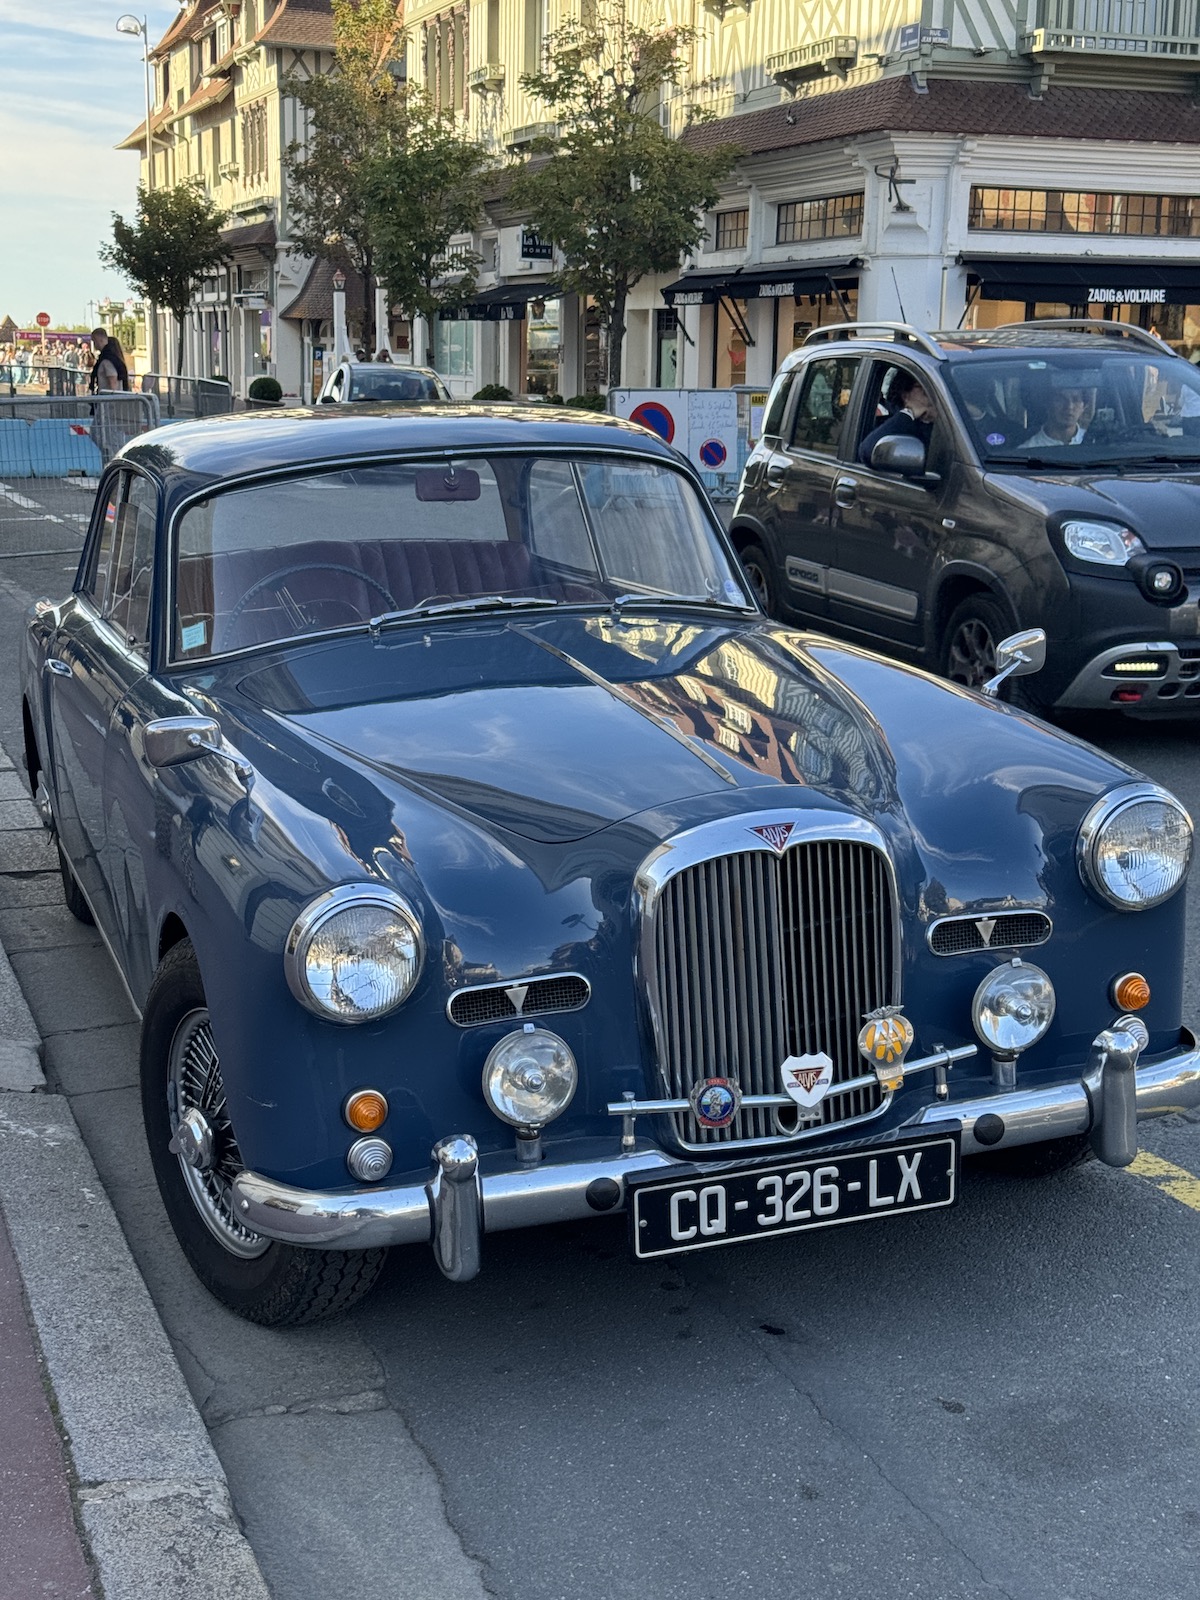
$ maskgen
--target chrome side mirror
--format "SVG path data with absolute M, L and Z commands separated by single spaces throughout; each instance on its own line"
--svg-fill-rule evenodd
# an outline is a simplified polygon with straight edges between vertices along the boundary
M 1047 640 L 1043 629 L 1028 629 L 1006 637 L 996 647 L 996 674 L 982 685 L 982 692 L 994 697 L 1002 683 L 1010 677 L 1031 675 L 1041 670 L 1045 663 Z
M 251 767 L 222 748 L 220 729 L 215 720 L 201 717 L 180 716 L 153 720 L 145 725 L 142 735 L 146 758 L 156 769 L 187 763 L 208 754 L 230 762 L 239 778 L 249 788 L 253 781 L 254 773 Z

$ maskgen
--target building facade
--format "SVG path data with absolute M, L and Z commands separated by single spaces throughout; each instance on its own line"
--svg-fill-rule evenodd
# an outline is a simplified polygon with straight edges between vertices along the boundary
M 659 107 L 664 126 L 689 141 L 735 145 L 739 155 L 694 259 L 637 286 L 629 304 L 623 382 L 633 388 L 765 386 L 782 358 L 816 325 L 860 317 L 950 327 L 1049 315 L 1115 316 L 1152 327 L 1184 352 L 1200 351 L 1200 0 L 676 0 L 624 0 L 632 21 L 688 29 L 689 77 Z M 311 398 L 332 355 L 333 263 L 307 261 L 290 247 L 283 149 L 302 132 L 298 108 L 282 90 L 288 73 L 326 71 L 332 65 L 330 0 L 191 0 L 154 53 L 154 181 L 195 177 L 230 214 L 231 266 L 203 288 L 188 332 L 191 371 L 229 375 L 240 394 L 258 371 L 274 372 L 288 397 Z M 428 329 L 410 330 L 376 289 L 348 275 L 347 318 L 372 295 L 395 360 L 426 349 L 456 394 L 499 382 L 518 394 L 574 394 L 603 385 L 600 329 L 587 302 L 555 291 L 553 251 L 506 202 L 501 182 L 471 243 L 482 261 L 474 301 Z M 596 0 L 406 0 L 403 15 L 407 76 L 501 159 L 516 162 L 553 124 L 521 84 L 563 22 L 595 14 Z M 703 106 L 709 121 L 688 125 L 691 105 Z M 144 128 L 125 142 L 141 148 Z
M 786 0 L 626 0 L 634 20 L 690 29 L 690 78 L 662 107 L 663 124 L 697 144 L 732 143 L 740 154 L 700 249 L 677 273 L 640 283 L 630 301 L 623 381 L 631 387 L 765 385 L 781 360 L 815 325 L 854 318 L 910 321 L 929 327 L 988 324 L 1036 315 L 1114 316 L 1152 327 L 1181 350 L 1200 351 L 1200 0 Z M 522 220 L 496 204 L 474 243 L 483 260 L 478 297 L 464 320 L 439 325 L 434 348 L 461 388 L 501 381 L 517 392 L 576 392 L 594 381 L 599 339 L 586 305 L 552 296 L 550 252 Z M 593 0 L 407 0 L 408 73 L 498 154 L 519 152 L 552 124 L 520 84 L 557 26 L 590 10 Z M 711 121 L 687 128 L 690 104 L 703 105 Z

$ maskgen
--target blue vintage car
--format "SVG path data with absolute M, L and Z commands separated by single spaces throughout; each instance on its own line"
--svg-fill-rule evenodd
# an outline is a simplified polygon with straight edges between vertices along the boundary
M 196 1273 L 227 1306 L 262 1323 L 299 1322 L 343 1309 L 372 1285 L 389 1245 L 427 1243 L 453 1280 L 477 1273 L 487 1232 L 625 1211 L 639 1259 L 952 1204 L 964 1155 L 1025 1173 L 1134 1157 L 1137 1118 L 1200 1105 L 1200 1053 L 1179 1015 L 1190 819 L 1171 794 L 1006 704 L 764 617 L 694 473 L 669 447 L 632 425 L 550 411 L 439 407 L 364 415 L 334 408 L 174 425 L 127 446 L 103 475 L 73 593 L 33 609 L 24 656 L 23 709 L 29 781 L 60 850 L 67 903 L 101 929 L 142 1017 L 141 1073 L 146 1135 L 168 1216 Z M 1002 651 L 1012 671 L 1034 667 L 1045 640 L 1029 634 Z

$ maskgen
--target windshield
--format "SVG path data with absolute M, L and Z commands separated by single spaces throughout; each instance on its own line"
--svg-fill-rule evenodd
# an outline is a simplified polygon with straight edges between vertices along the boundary
M 449 398 L 449 394 L 435 377 L 427 374 L 408 372 L 381 363 L 378 367 L 356 368 L 351 379 L 351 399 L 364 402 L 387 402 L 404 401 L 417 402 Z
M 497 455 L 341 468 L 221 493 L 187 509 L 177 526 L 173 655 L 182 661 L 354 625 L 381 626 L 407 617 L 568 605 L 616 607 L 667 600 L 752 608 L 741 574 L 731 567 L 696 490 L 679 472 L 642 460 Z
M 1157 361 L 1152 352 L 1121 349 L 1109 353 L 1068 349 L 1000 358 L 972 356 L 953 362 L 947 376 L 982 457 L 990 463 L 1074 468 L 1167 461 L 1200 462 L 1200 370 L 1167 352 Z

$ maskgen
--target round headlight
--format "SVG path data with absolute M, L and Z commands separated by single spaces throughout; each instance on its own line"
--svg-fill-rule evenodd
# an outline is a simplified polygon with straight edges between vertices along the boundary
M 540 1128 L 561 1115 L 569 1105 L 576 1089 L 578 1077 L 575 1058 L 565 1042 L 549 1031 L 526 1024 L 523 1029 L 506 1035 L 489 1053 L 483 1069 L 483 1089 L 489 1104 L 501 1119 L 517 1127 Z
M 978 986 L 972 1004 L 972 1020 L 978 1036 L 993 1053 L 1004 1056 L 1016 1055 L 1032 1046 L 1045 1034 L 1055 1015 L 1055 996 L 1052 984 L 1046 973 L 1036 966 L 1015 959 L 993 971 Z
M 1119 909 L 1144 909 L 1156 906 L 1173 894 L 1187 875 L 1192 849 L 1192 822 L 1185 808 L 1167 791 L 1151 784 L 1137 784 L 1109 793 L 1091 808 L 1081 826 L 1078 839 L 1079 870 L 1085 884 L 1107 903 Z
M 312 901 L 294 922 L 285 950 L 285 973 L 294 996 L 321 1017 L 344 1023 L 358 1023 L 378 1019 L 398 1007 L 414 989 L 423 959 L 423 942 L 417 917 L 395 891 L 382 885 L 360 884 L 337 887 Z

